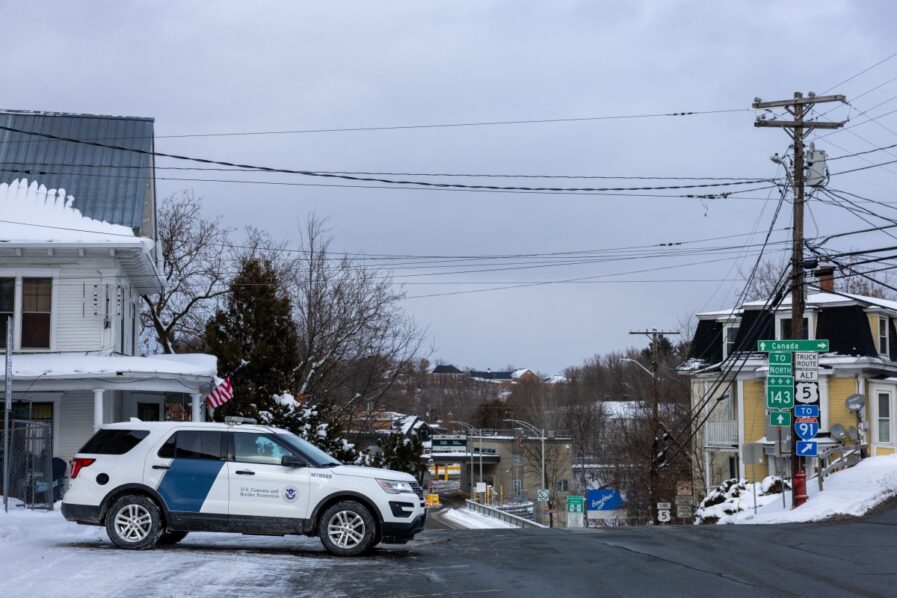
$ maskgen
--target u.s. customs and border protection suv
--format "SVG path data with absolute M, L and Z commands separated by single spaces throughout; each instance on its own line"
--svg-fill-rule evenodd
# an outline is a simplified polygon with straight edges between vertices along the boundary
M 258 535 L 318 535 L 328 551 L 339 556 L 359 555 L 379 543 L 405 543 L 424 528 L 426 513 L 421 487 L 410 474 L 389 470 L 344 465 L 306 441 L 283 429 L 242 423 L 132 422 L 103 425 L 72 460 L 70 485 L 61 508 L 66 519 L 84 524 L 105 526 L 111 541 L 120 548 L 147 549 L 159 544 L 175 544 L 192 531 L 229 532 Z

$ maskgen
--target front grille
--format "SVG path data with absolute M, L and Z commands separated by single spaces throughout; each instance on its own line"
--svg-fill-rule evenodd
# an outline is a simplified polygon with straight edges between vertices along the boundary
M 422 501 L 424 497 L 423 494 L 423 490 L 421 486 L 421 485 L 416 482 L 410 482 L 410 484 L 416 495 L 417 495 Z

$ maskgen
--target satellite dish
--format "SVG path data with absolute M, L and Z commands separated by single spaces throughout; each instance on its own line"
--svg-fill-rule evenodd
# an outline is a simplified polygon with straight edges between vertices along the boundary
M 865 395 L 861 394 L 853 394 L 848 397 L 845 402 L 845 405 L 848 410 L 853 412 L 857 412 L 861 410 L 865 407 L 866 401 Z
M 853 443 L 857 442 L 859 438 L 857 429 L 854 426 L 850 426 L 847 431 L 848 436 L 849 436 Z
M 836 423 L 831 426 L 830 431 L 831 437 L 840 442 L 847 436 L 847 432 L 842 424 Z

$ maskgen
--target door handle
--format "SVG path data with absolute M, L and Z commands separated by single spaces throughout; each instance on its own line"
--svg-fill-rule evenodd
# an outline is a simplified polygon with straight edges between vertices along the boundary
M 241 475 L 255 475 L 255 472 L 250 470 L 239 470 L 234 473 Z
M 158 470 L 169 470 L 171 466 L 167 465 L 153 465 L 152 468 Z

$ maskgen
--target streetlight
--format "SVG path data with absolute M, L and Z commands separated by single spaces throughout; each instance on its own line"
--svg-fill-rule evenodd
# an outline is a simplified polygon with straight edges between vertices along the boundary
M 545 469 L 545 436 L 544 429 L 540 429 L 535 426 L 534 425 L 524 421 L 513 419 L 505 419 L 502 421 L 515 423 L 521 426 L 526 430 L 532 433 L 539 434 L 541 442 L 541 488 L 546 488 Z
M 642 363 L 634 359 L 628 358 L 621 358 L 622 361 L 630 362 L 635 364 L 648 374 L 648 375 L 653 377 L 654 373 L 643 365 Z

